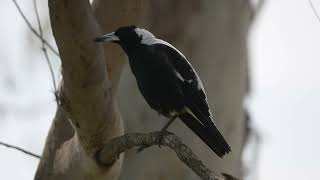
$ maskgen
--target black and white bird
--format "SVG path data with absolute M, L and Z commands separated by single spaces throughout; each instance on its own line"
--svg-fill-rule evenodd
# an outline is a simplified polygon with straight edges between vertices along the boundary
M 100 42 L 109 41 L 119 44 L 128 56 L 131 69 L 136 79 L 140 91 L 149 105 L 158 112 L 170 120 L 162 129 L 162 131 L 166 130 L 169 126 L 176 118 L 180 118 L 186 126 L 187 126 L 199 137 L 220 157 L 230 152 L 230 147 L 213 122 L 203 85 L 198 75 L 186 58 L 180 51 L 167 42 L 157 38 L 147 30 L 139 28 L 135 26 L 125 26 L 117 29 L 116 31 L 96 38 L 95 41 Z

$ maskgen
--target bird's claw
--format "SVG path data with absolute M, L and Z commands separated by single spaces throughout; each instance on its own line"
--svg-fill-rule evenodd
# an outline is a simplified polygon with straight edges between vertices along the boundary
M 161 148 L 162 141 L 164 140 L 165 136 L 172 134 L 173 134 L 173 133 L 166 130 L 163 130 L 159 131 L 159 134 L 157 138 L 157 143 L 159 148 Z
M 165 130 L 161 130 L 160 132 L 159 130 L 159 135 L 157 139 L 157 143 L 159 148 L 161 148 L 161 143 L 164 138 L 164 137 L 167 133 L 167 131 Z

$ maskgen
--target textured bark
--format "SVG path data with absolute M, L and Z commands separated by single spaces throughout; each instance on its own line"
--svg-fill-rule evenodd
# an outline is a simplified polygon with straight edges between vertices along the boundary
M 229 175 L 222 175 L 215 173 L 206 167 L 200 159 L 194 154 L 192 150 L 181 141 L 180 138 L 169 132 L 165 134 L 156 131 L 151 133 L 146 134 L 142 133 L 130 133 L 120 137 L 117 137 L 109 141 L 102 150 L 97 153 L 97 158 L 101 164 L 108 165 L 112 164 L 119 156 L 123 152 L 127 150 L 136 146 L 141 147 L 137 150 L 139 152 L 151 146 L 156 145 L 166 146 L 174 150 L 178 158 L 186 165 L 197 175 L 204 180 L 236 180 L 235 178 Z M 161 138 L 161 141 L 158 139 Z
M 248 81 L 247 38 L 248 30 L 252 16 L 252 9 L 249 1 L 245 0 L 240 1 L 224 0 L 213 1 L 209 0 L 166 0 L 160 1 L 152 0 L 150 6 L 147 17 L 146 26 L 157 35 L 173 44 L 181 50 L 199 73 L 206 90 L 215 121 L 231 146 L 232 152 L 221 160 L 197 137 L 182 123 L 176 120 L 169 130 L 174 132 L 193 149 L 200 159 L 205 160 L 205 165 L 216 172 L 225 172 L 237 177 L 242 177 L 242 152 L 246 130 L 246 122 L 244 118 L 243 100 L 247 92 Z M 122 179 L 142 180 L 147 179 L 199 179 L 186 167 L 181 165 L 172 152 L 149 148 L 142 156 L 136 156 L 134 151 L 127 153 L 121 175 Z M 125 122 L 127 132 L 137 131 L 144 132 L 158 130 L 168 121 L 160 116 L 149 107 L 138 92 L 135 81 L 128 68 L 123 77 L 119 95 L 121 111 Z M 143 164 L 146 168 L 142 169 L 136 164 Z
M 62 65 L 63 84 L 59 92 L 60 96 L 61 104 L 57 111 L 55 118 L 50 131 L 48 135 L 42 158 L 36 174 L 35 179 L 39 180 L 43 179 L 47 180 L 54 179 L 88 179 L 92 180 L 105 179 L 117 179 L 121 169 L 122 157 L 110 167 L 99 166 L 96 162 L 95 156 L 96 151 L 102 148 L 104 144 L 112 138 L 123 134 L 123 128 L 122 121 L 115 102 L 113 93 L 116 88 L 123 65 L 123 56 L 111 47 L 104 47 L 100 44 L 93 42 L 93 38 L 102 34 L 99 25 L 100 23 L 103 32 L 120 25 L 115 22 L 112 28 L 112 23 L 97 22 L 97 20 L 106 21 L 122 22 L 123 23 L 132 22 L 137 23 L 141 5 L 140 0 L 130 1 L 126 1 L 126 3 L 119 3 L 115 0 L 104 1 L 98 0 L 94 2 L 94 7 L 106 7 L 103 12 L 100 8 L 95 8 L 95 14 L 88 0 L 49 0 L 49 5 L 50 17 L 53 33 L 59 49 Z M 105 53 L 116 52 L 111 56 L 105 56 Z M 114 14 L 106 13 L 107 11 L 112 9 Z M 133 12 L 129 7 L 137 7 Z M 107 71 L 107 67 L 114 71 L 109 71 L 109 77 Z

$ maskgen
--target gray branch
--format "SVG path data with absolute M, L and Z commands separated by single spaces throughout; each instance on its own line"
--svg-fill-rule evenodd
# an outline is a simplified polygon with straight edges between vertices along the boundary
M 9 148 L 14 149 L 21 152 L 36 158 L 40 159 L 41 157 L 41 156 L 31 152 L 20 147 L 12 145 L 2 142 L 0 142 L 0 145 L 2 145 Z
M 319 14 L 316 9 L 312 1 L 310 0 L 308 0 L 309 4 L 312 9 L 312 10 L 314 13 L 318 21 L 320 22 L 320 18 Z
M 147 147 L 155 145 L 166 146 L 170 148 L 175 151 L 180 160 L 190 168 L 203 180 L 227 180 L 236 179 L 231 176 L 226 174 L 220 175 L 212 171 L 206 167 L 203 163 L 193 152 L 190 148 L 181 141 L 179 137 L 169 132 L 165 132 L 165 133 L 161 141 L 159 142 L 160 132 L 156 131 L 157 132 L 145 133 L 131 133 L 115 138 L 111 140 L 104 146 L 102 150 L 98 151 L 96 155 L 97 162 L 103 165 L 108 166 L 112 165 L 116 161 L 120 154 L 127 150 L 137 146 L 138 147 Z
M 39 38 L 58 58 L 60 56 L 58 51 L 46 40 L 44 38 L 41 34 L 37 32 L 35 28 L 33 27 L 31 23 L 25 15 L 25 13 L 24 13 L 19 5 L 16 0 L 12 0 L 18 11 L 21 16 L 26 24 L 33 34 Z
M 35 12 L 38 25 L 39 33 L 42 44 L 42 48 L 41 48 L 44 54 L 47 64 L 49 68 L 53 84 L 55 92 L 55 94 L 58 92 L 56 83 L 55 76 L 51 62 L 49 58 L 48 52 L 47 51 L 46 44 L 48 44 L 44 38 L 42 27 L 40 19 L 39 11 L 37 5 L 37 0 L 33 0 L 34 10 Z M 57 104 L 59 104 L 57 96 L 55 96 Z M 19 7 L 15 1 L 14 1 L 18 9 L 19 9 Z M 22 13 L 22 12 L 23 11 L 19 12 Z

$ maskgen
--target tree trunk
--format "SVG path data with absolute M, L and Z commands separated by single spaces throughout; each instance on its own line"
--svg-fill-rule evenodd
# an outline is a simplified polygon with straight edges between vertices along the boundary
M 141 0 L 124 0 L 120 2 L 117 0 L 96 0 L 93 4 L 94 8 L 92 8 L 88 0 L 48 0 L 50 17 L 53 33 L 59 50 L 62 63 L 62 68 L 63 82 L 59 91 L 60 104 L 48 136 L 41 160 L 35 178 L 37 180 L 48 180 L 52 179 L 67 180 L 73 179 L 82 180 L 118 179 L 121 170 L 122 156 L 110 167 L 105 167 L 97 164 L 95 157 L 95 153 L 99 150 L 112 138 L 124 134 L 122 122 L 114 96 L 124 63 L 124 57 L 119 48 L 107 46 L 105 48 L 100 44 L 93 42 L 94 38 L 102 33 L 126 24 L 130 22 L 137 22 L 140 16 L 140 12 L 143 12 Z

